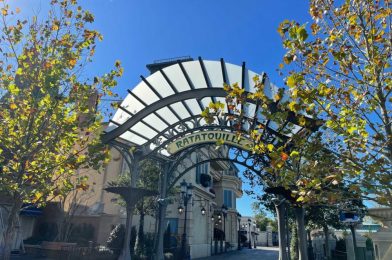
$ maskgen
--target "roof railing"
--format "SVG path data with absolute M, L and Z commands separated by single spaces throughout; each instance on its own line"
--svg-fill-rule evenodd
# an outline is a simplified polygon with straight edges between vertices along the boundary
M 187 61 L 189 60 L 193 60 L 191 56 L 181 56 L 177 57 L 164 59 L 156 60 L 153 61 L 154 65 L 155 64 L 171 62 L 187 60 Z

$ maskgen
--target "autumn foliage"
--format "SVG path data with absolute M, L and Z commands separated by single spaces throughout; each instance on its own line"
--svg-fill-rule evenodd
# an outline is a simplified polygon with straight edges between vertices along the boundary
M 118 61 L 115 65 L 115 69 L 100 77 L 86 78 L 82 76 L 94 54 L 97 41 L 102 39 L 100 33 L 90 28 L 89 24 L 94 21 L 94 15 L 78 6 L 76 0 L 66 0 L 60 1 L 52 0 L 50 10 L 46 17 L 33 17 L 27 21 L 19 19 L 19 9 L 11 10 L 7 3 L 1 3 L 1 44 L 0 54 L 2 58 L 0 62 L 0 118 L 1 122 L 0 133 L 0 192 L 9 197 L 12 208 L 4 241 L 9 240 L 14 223 L 15 216 L 19 211 L 23 203 L 42 204 L 75 188 L 86 189 L 86 177 L 73 178 L 77 169 L 88 167 L 99 169 L 108 157 L 107 151 L 99 139 L 102 128 L 101 121 L 103 117 L 97 109 L 102 96 L 114 94 L 110 91 L 116 84 L 116 78 L 123 73 Z

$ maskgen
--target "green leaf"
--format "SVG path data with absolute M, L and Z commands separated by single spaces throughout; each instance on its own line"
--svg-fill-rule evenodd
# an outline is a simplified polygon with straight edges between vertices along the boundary
M 9 90 L 12 95 L 18 95 L 20 91 L 20 90 L 15 84 L 11 84 L 10 86 L 9 84 Z
M 299 27 L 298 26 L 297 33 L 297 38 L 301 41 L 303 42 L 304 41 L 308 38 L 308 34 L 305 28 L 304 29 L 304 25 Z

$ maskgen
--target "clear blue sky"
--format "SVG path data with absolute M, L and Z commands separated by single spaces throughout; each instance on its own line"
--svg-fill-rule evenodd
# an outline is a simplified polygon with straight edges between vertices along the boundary
M 247 67 L 256 72 L 266 72 L 276 85 L 283 85 L 283 80 L 275 71 L 282 59 L 284 52 L 277 30 L 279 23 L 285 19 L 296 20 L 302 23 L 310 20 L 308 13 L 308 1 L 277 0 L 136 0 L 83 0 L 79 3 L 94 14 L 96 19 L 94 27 L 104 35 L 104 41 L 99 44 L 93 64 L 87 68 L 89 74 L 101 74 L 112 68 L 116 59 L 120 60 L 124 68 L 124 75 L 119 81 L 117 92 L 121 98 L 125 97 L 127 89 L 133 88 L 140 80 L 139 75 L 149 75 L 145 65 L 155 60 L 189 55 L 194 58 L 200 57 L 215 60 L 221 58 L 230 63 L 239 64 L 245 60 Z M 8 0 L 12 5 L 20 7 L 25 13 L 39 5 L 44 9 L 49 0 Z M 253 200 L 244 194 L 243 198 L 238 200 L 238 209 L 242 215 L 252 215 L 250 205 Z M 243 184 L 245 189 L 249 188 L 247 184 Z

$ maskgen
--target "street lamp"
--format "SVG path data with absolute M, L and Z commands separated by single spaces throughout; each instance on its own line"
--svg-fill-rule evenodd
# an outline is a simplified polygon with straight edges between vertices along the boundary
M 248 223 L 249 233 L 249 249 L 252 249 L 251 242 L 251 219 L 248 219 Z
M 211 209 L 211 208 L 210 206 L 211 218 L 211 256 L 213 253 L 213 246 L 214 230 L 214 221 L 215 219 L 213 213 Z
M 240 233 L 241 229 L 240 228 L 241 214 L 237 212 L 238 228 L 238 248 L 236 249 L 240 250 L 241 249 L 240 242 L 241 238 L 240 240 Z
M 221 208 L 221 209 L 223 216 L 224 233 L 224 241 L 226 241 L 226 235 L 225 226 L 227 213 L 227 209 L 226 205 L 223 204 Z M 226 245 L 225 247 L 225 252 L 226 250 Z
M 256 248 L 256 237 L 257 239 L 256 232 L 256 222 L 253 223 L 254 235 L 254 241 L 253 239 L 254 244 L 254 248 Z
M 188 203 L 192 197 L 192 193 L 193 187 L 191 183 L 188 184 L 184 179 L 180 184 L 180 190 L 181 190 L 180 194 L 181 198 L 180 199 L 182 200 L 185 207 L 184 225 L 184 229 L 182 237 L 182 245 L 181 243 L 182 249 L 182 255 L 183 259 L 189 259 L 187 247 L 186 233 L 187 227 L 187 209 Z M 184 211 L 181 205 L 178 209 L 178 210 L 180 214 Z

